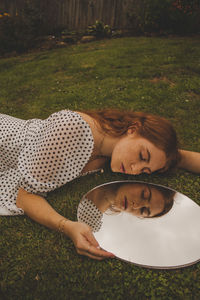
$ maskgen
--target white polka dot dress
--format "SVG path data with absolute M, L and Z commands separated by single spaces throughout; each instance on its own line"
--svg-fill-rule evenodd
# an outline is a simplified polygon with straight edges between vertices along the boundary
M 0 114 L 0 207 L 6 210 L 8 215 L 14 215 L 23 214 L 23 210 L 17 208 L 16 203 L 17 194 L 20 187 L 31 193 L 42 195 L 59 187 L 79 176 L 82 170 L 89 160 L 93 150 L 94 143 L 92 133 L 90 127 L 82 118 L 79 114 L 68 110 L 64 110 L 53 114 L 45 120 L 33 119 L 27 121 Z
M 79 203 L 77 211 L 77 218 L 79 222 L 85 223 L 90 226 L 93 232 L 98 232 L 100 229 L 102 225 L 102 223 L 103 213 L 97 208 L 93 202 L 85 197 L 84 197 L 80 203 Z

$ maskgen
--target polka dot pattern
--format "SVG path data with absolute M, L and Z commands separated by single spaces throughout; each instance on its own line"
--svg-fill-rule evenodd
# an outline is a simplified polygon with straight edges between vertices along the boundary
M 96 207 L 92 201 L 86 198 L 84 198 L 79 204 L 77 212 L 77 218 L 79 222 L 85 223 L 91 227 L 93 232 L 98 232 L 100 229 L 102 225 L 102 223 L 103 213 Z
M 48 192 L 61 186 L 79 176 L 82 170 L 87 163 L 92 153 L 94 144 L 92 133 L 90 127 L 82 118 L 79 114 L 68 110 L 64 110 L 53 114 L 48 118 L 44 120 L 34 119 L 26 121 L 4 115 L 0 115 L 2 135 L 0 147 L 2 156 L 1 158 L 2 162 L 0 172 L 0 188 L 1 192 L 0 199 L 0 206 L 5 206 L 10 210 L 11 215 L 20 214 L 24 212 L 16 207 L 16 198 L 19 187 L 23 187 L 26 191 L 44 196 Z

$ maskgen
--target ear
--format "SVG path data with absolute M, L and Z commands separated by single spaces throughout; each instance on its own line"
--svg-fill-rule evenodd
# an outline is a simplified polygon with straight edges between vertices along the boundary
M 141 127 L 141 123 L 139 121 L 135 121 L 131 126 L 130 125 L 127 131 L 127 134 L 130 134 L 137 133 L 140 127 Z

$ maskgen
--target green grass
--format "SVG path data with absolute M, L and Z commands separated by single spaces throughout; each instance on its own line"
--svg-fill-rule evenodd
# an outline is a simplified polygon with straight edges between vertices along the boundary
M 200 38 L 123 38 L 114 40 L 106 40 L 59 49 L 47 52 L 41 52 L 0 60 L 0 96 L 1 112 L 22 118 L 44 118 L 53 112 L 66 108 L 74 110 L 108 107 L 114 107 L 146 111 L 164 116 L 173 123 L 179 135 L 182 148 L 190 150 L 200 151 Z M 116 299 L 200 299 L 200 264 L 178 270 L 149 270 L 114 259 L 99 262 L 77 255 L 71 241 L 67 238 L 45 228 L 24 216 L 18 217 L 0 217 L 1 234 L 0 245 L 0 272 L 1 288 L 0 299 L 88 299 L 104 299 L 109 300 Z M 111 173 L 108 166 L 103 174 L 90 175 L 80 178 L 49 194 L 47 199 L 57 211 L 69 218 L 76 220 L 76 211 L 78 203 L 83 194 L 96 185 L 109 181 L 124 179 L 134 179 L 163 184 L 184 193 L 200 205 L 200 177 L 179 169 L 176 173 L 159 175 L 141 175 L 137 177 Z

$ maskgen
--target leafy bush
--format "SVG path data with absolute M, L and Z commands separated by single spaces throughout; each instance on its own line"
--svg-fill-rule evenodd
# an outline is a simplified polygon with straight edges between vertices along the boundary
M 93 35 L 97 38 L 111 37 L 112 32 L 110 26 L 108 25 L 104 25 L 104 23 L 100 21 L 97 20 L 94 25 L 92 25 L 88 26 L 88 28 L 87 32 L 89 35 Z
M 141 0 L 139 5 L 131 4 L 127 16 L 131 25 L 133 30 L 137 33 L 146 33 L 151 32 L 166 33 L 185 34 L 196 33 L 200 32 L 200 4 L 199 0 Z
M 172 3 L 170 7 L 170 12 L 171 12 L 170 16 L 171 26 L 171 31 L 174 27 L 176 33 L 186 34 L 191 33 L 199 33 L 200 31 L 200 1 L 198 0 L 174 0 L 176 1 L 172 1 Z
M 44 31 L 44 24 L 41 12 L 34 6 L 28 2 L 20 13 L 12 16 L 7 13 L 1 13 L 0 16 L 0 55 L 4 54 L 8 52 L 15 51 L 18 53 L 23 52 L 29 49 L 34 47 L 38 42 L 38 38 Z

